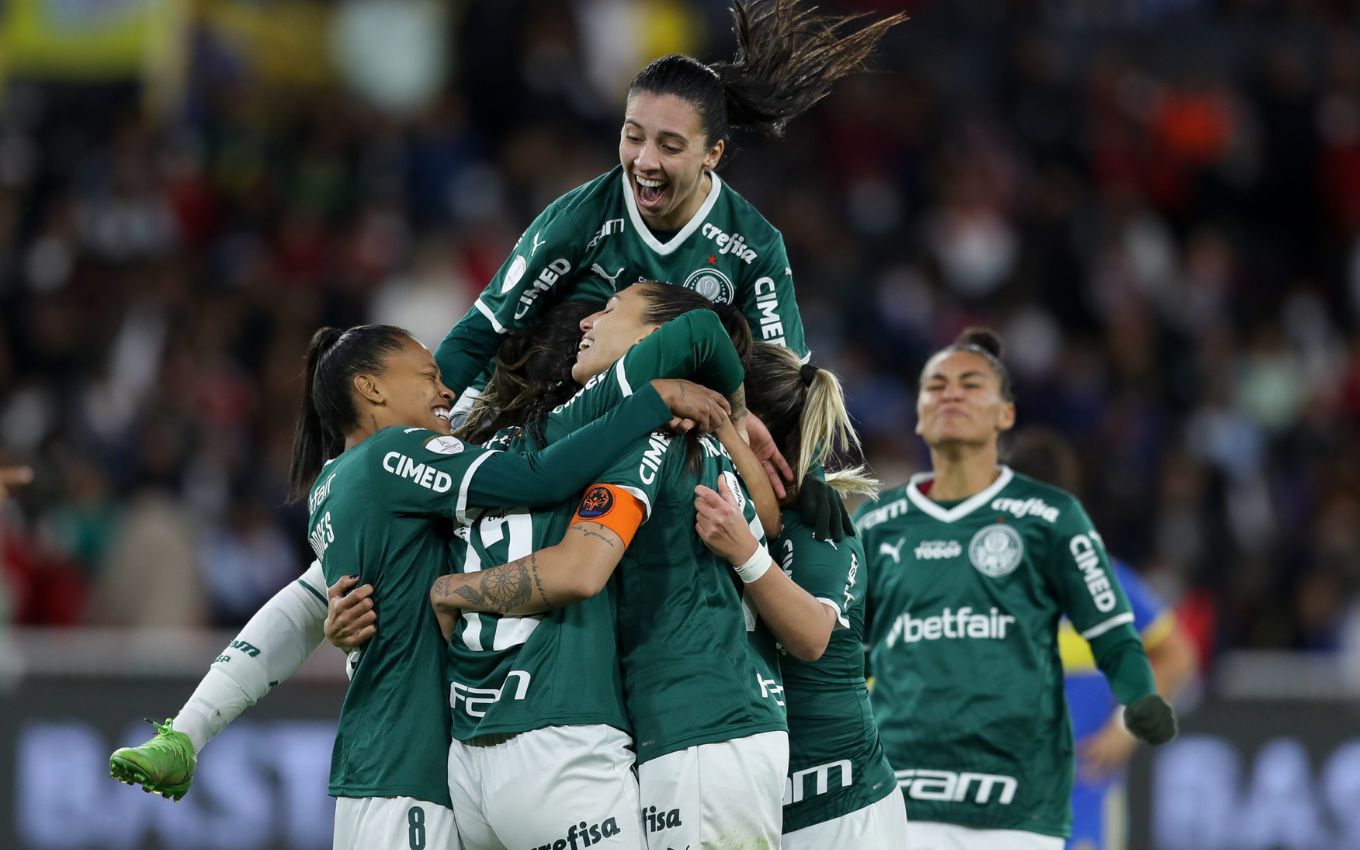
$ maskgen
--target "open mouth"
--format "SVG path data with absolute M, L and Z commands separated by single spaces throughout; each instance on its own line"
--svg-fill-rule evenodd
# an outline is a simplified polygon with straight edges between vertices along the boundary
M 581 340 L 578 346 L 578 350 L 577 359 L 579 360 L 584 353 L 593 347 L 593 340 L 587 337 Z
M 446 422 L 450 420 L 451 414 L 451 410 L 448 408 L 442 407 L 433 408 L 433 413 L 435 417 Z
M 634 181 L 639 206 L 649 211 L 655 211 L 661 204 L 664 199 L 668 185 L 666 181 L 649 179 L 634 174 Z

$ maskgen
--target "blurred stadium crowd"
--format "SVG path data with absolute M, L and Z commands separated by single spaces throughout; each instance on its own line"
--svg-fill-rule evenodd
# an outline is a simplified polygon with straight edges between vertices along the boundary
M 1006 335 L 1023 426 L 1051 426 L 1072 439 L 1083 461 L 1084 497 L 1112 552 L 1131 561 L 1170 600 L 1209 657 L 1231 647 L 1337 650 L 1360 639 L 1360 38 L 1349 4 L 1141 0 L 936 3 L 907 3 L 915 19 L 890 36 L 876 75 L 852 78 L 778 142 L 740 138 L 722 173 L 785 234 L 814 361 L 840 372 L 878 475 L 895 484 L 927 460 L 913 432 L 915 379 L 925 355 L 970 323 L 990 322 Z M 3 605 L 12 624 L 236 625 L 309 561 L 301 511 L 282 507 L 303 348 L 317 325 L 388 322 L 410 327 L 432 347 L 468 307 L 531 218 L 552 198 L 612 165 L 626 82 L 647 58 L 667 52 L 727 53 L 725 3 L 594 0 L 418 6 L 431 16 L 406 28 L 414 56 L 435 23 L 431 98 L 401 101 L 402 67 L 384 76 L 384 58 L 403 43 L 364 43 L 362 20 L 329 45 L 309 42 L 301 23 L 339 14 L 333 5 L 292 2 L 271 39 L 300 26 L 290 65 L 253 43 L 236 3 L 197 3 L 177 98 L 151 107 L 138 82 L 37 83 L 12 72 L 0 119 L 0 461 L 32 463 L 38 479 L 0 506 Z M 903 4 L 846 1 L 824 6 L 883 10 Z M 345 61 L 375 73 L 346 75 Z

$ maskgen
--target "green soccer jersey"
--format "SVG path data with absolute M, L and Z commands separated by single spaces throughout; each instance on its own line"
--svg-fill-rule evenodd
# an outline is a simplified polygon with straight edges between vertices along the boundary
M 615 591 L 612 583 L 591 599 L 537 616 L 513 617 L 464 611 L 449 644 L 447 669 L 453 736 L 464 741 L 487 735 L 512 734 L 555 725 L 605 724 L 627 731 L 615 633 Z M 555 508 L 537 510 L 482 511 L 467 529 L 459 531 L 461 549 L 452 564 L 461 572 L 474 572 L 512 561 L 561 541 L 574 515 L 577 503 L 574 498 Z
M 1142 660 L 1137 681 L 1112 682 L 1125 698 L 1152 692 L 1152 683 L 1129 604 L 1113 575 L 1102 542 L 1080 504 L 1070 494 L 1002 468 L 996 481 L 982 492 L 958 503 L 933 502 L 927 495 L 929 475 L 919 475 L 856 514 L 868 564 L 867 635 L 874 680 L 872 703 L 889 761 L 895 769 L 912 819 L 991 829 L 1015 829 L 1061 837 L 1069 833 L 1073 748 L 1057 645 L 1057 625 L 1063 613 L 1091 643 L 1099 661 L 1136 653 Z
M 618 636 L 626 705 L 635 736 L 638 764 L 688 747 L 787 729 L 784 695 L 774 638 L 743 598 L 740 582 L 726 562 L 709 551 L 694 531 L 694 489 L 700 482 L 717 489 L 719 475 L 726 478 L 758 540 L 765 542 L 753 505 L 722 444 L 710 437 L 698 437 L 697 470 L 688 461 L 688 442 L 657 431 L 600 479 L 634 493 L 644 504 L 647 517 L 631 543 L 618 569 Z
M 780 663 L 787 700 L 790 754 L 788 779 L 785 787 L 783 832 L 788 833 L 850 814 L 887 796 L 897 784 L 873 720 L 865 679 L 863 639 L 864 629 L 864 552 L 857 537 L 848 537 L 838 543 L 816 539 L 798 511 L 784 510 L 782 534 L 771 547 L 784 570 L 800 588 L 837 611 L 839 621 L 820 660 L 808 663 L 781 653 Z
M 427 598 L 431 584 L 445 570 L 453 516 L 465 521 L 473 508 L 562 502 L 594 479 L 618 455 L 618 449 L 666 421 L 670 413 L 650 388 L 634 395 L 610 415 L 535 456 L 489 451 L 422 428 L 385 428 L 325 465 L 308 497 L 310 541 L 330 584 L 348 574 L 374 586 L 373 601 L 383 626 L 361 651 L 342 709 L 333 752 L 330 791 L 335 796 L 360 797 L 409 796 L 448 806 L 446 764 L 437 742 L 448 739 L 449 723 L 443 688 L 444 645 Z
M 807 354 L 802 324 L 794 297 L 792 276 L 781 234 L 717 175 L 712 173 L 712 187 L 702 207 L 685 227 L 663 243 L 643 223 L 622 167 L 618 167 L 564 195 L 546 208 L 522 234 L 512 253 L 466 315 L 451 331 L 436 355 L 444 383 L 461 395 L 494 357 L 500 335 L 532 323 L 543 308 L 567 298 L 604 300 L 637 280 L 656 280 L 692 288 L 714 301 L 736 305 L 748 318 L 755 338 L 786 346 L 803 356 Z

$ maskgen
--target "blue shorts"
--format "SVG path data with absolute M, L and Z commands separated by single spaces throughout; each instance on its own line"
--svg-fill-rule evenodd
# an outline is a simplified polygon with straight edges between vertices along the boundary
M 1096 785 L 1084 783 L 1078 779 L 1073 785 L 1072 806 L 1073 819 L 1071 836 L 1066 846 L 1068 850 L 1125 850 L 1127 843 L 1126 790 L 1122 781 L 1102 782 Z

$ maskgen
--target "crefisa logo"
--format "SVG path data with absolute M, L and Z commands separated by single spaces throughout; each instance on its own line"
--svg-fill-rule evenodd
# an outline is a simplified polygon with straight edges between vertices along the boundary
M 703 267 L 692 272 L 684 281 L 683 286 L 699 293 L 712 302 L 726 304 L 731 304 L 734 300 L 735 288 L 729 278 L 722 272 L 715 268 L 709 267 Z

